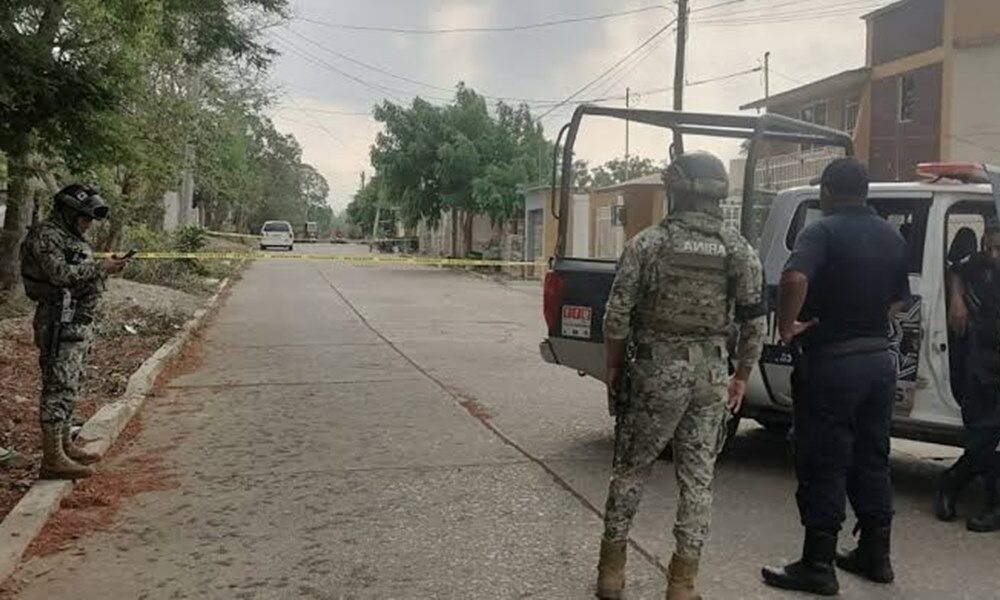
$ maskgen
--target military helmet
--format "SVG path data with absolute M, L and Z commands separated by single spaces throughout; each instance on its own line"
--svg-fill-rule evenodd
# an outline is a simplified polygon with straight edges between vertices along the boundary
M 109 208 L 96 189 L 77 184 L 72 184 L 62 189 L 54 196 L 55 205 L 65 207 L 83 216 L 98 220 L 103 220 L 108 216 Z
M 729 177 L 723 162 L 718 158 L 710 153 L 698 151 L 685 153 L 676 158 L 664 171 L 662 177 L 668 193 L 672 198 L 685 195 L 692 195 L 711 200 L 721 200 L 727 198 L 729 191 Z

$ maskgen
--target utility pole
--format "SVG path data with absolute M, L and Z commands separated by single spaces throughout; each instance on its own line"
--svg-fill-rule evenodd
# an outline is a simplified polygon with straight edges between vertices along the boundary
M 688 0 L 677 0 L 678 7 L 677 18 L 677 30 L 676 34 L 677 42 L 675 61 L 673 110 L 678 111 L 683 111 L 683 99 L 685 80 L 686 48 L 689 16 Z M 684 152 L 683 139 L 682 135 L 675 130 L 673 150 L 676 156 Z
M 770 51 L 766 51 L 764 57 L 764 76 L 765 98 L 765 104 L 769 99 L 770 95 L 769 76 L 770 71 L 769 68 Z
M 629 177 L 630 137 L 630 120 L 626 117 L 625 126 L 625 181 L 628 181 Z M 626 96 L 625 101 L 626 105 L 626 109 L 630 108 L 630 88 L 626 87 Z

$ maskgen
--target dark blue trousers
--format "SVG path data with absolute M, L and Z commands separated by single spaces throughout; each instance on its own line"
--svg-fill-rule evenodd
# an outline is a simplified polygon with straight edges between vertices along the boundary
M 796 496 L 802 524 L 807 528 L 837 533 L 845 520 L 845 500 L 849 499 L 860 524 L 876 528 L 890 525 L 893 514 L 889 456 L 891 423 L 897 375 L 895 362 L 888 351 L 835 356 L 809 351 L 797 360 L 793 376 L 795 444 L 798 487 Z

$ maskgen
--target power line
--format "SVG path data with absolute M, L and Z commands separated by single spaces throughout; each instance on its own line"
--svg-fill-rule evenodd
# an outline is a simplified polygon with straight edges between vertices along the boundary
M 454 88 L 440 86 L 397 74 L 377 66 L 365 62 L 342 53 L 289 28 L 285 28 L 293 35 L 314 46 L 337 57 L 367 69 L 399 80 L 439 91 L 453 92 Z M 491 100 L 522 103 L 532 106 L 546 106 L 558 103 L 559 99 L 536 99 L 495 95 L 476 91 L 479 95 Z M 435 97 L 440 100 L 450 102 L 451 98 Z M 401 93 L 409 93 L 404 90 L 395 90 Z
M 715 20 L 745 17 L 749 18 L 770 17 L 774 16 L 775 11 L 779 12 L 790 7 L 794 7 L 798 14 L 806 15 L 808 11 L 824 11 L 834 8 L 842 8 L 858 4 L 868 4 L 879 3 L 881 0 L 844 0 L 839 4 L 831 4 L 829 0 L 778 0 L 777 3 L 758 5 L 753 5 L 744 8 L 728 11 L 703 20 Z
M 605 20 L 657 10 L 671 10 L 668 6 L 657 4 L 621 11 L 581 17 L 559 19 L 512 26 L 451 28 L 433 28 L 425 29 L 360 25 L 331 22 L 303 17 L 295 17 L 294 19 L 300 21 L 332 28 L 357 31 L 379 32 L 420 35 L 432 35 L 445 34 L 507 32 L 537 29 L 569 24 Z
M 816 8 L 810 11 L 805 11 L 798 9 L 775 13 L 753 13 L 749 12 L 734 16 L 730 14 L 722 15 L 708 19 L 701 19 L 696 22 L 701 25 L 716 26 L 734 26 L 787 23 L 833 17 L 844 17 L 847 10 L 865 10 L 877 8 L 878 4 L 874 4 L 869 0 L 858 1 Z
M 771 69 L 771 73 L 775 74 L 784 79 L 793 83 L 800 85 L 806 85 L 807 82 L 799 78 L 791 76 L 779 71 L 776 71 L 772 65 Z
M 758 66 L 756 67 L 736 72 L 704 79 L 686 82 L 686 87 L 693 87 L 730 80 L 739 77 L 762 71 L 762 67 Z M 632 92 L 632 95 L 649 96 L 672 92 L 674 88 L 671 86 L 644 90 L 637 90 Z M 559 111 L 554 111 L 553 114 L 561 114 L 565 112 L 575 110 L 579 104 L 599 102 L 613 100 L 623 100 L 625 96 L 617 96 L 587 101 L 582 101 Z
M 395 93 L 409 94 L 408 92 L 391 88 L 362 79 L 339 68 L 316 56 L 302 50 L 287 40 L 279 36 L 275 36 L 276 39 L 289 48 L 292 52 L 310 62 L 321 66 L 363 86 L 382 93 L 386 95 L 400 103 L 404 102 L 400 99 L 392 94 Z
M 569 102 L 588 89 L 619 67 L 623 63 L 649 45 L 676 23 L 678 19 L 674 18 L 673 20 L 659 29 L 642 43 L 595 78 L 575 91 L 562 101 L 551 108 L 536 119 L 540 121 L 560 106 Z
M 635 58 L 630 66 L 623 70 L 619 76 L 615 77 L 613 81 L 599 92 L 599 95 L 605 96 L 615 89 L 628 77 L 633 73 L 638 66 L 655 53 L 655 51 L 668 39 L 665 37 L 661 37 L 653 44 L 648 47 L 642 55 Z

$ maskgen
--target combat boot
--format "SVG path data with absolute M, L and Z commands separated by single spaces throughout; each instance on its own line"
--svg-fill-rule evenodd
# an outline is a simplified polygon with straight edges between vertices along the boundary
M 935 495 L 933 507 L 933 511 L 936 518 L 941 521 L 948 522 L 954 521 L 957 515 L 957 506 L 959 487 L 955 481 L 953 476 L 949 471 L 945 471 L 941 476 Z
M 666 600 L 701 600 L 701 596 L 695 592 L 695 581 L 698 573 L 699 559 L 686 558 L 674 553 L 670 562 L 668 572 L 668 586 L 666 594 Z
M 598 568 L 597 597 L 603 600 L 620 600 L 623 596 L 623 590 L 625 585 L 626 541 L 614 542 L 602 538 Z
M 73 442 L 70 430 L 69 425 L 65 425 L 62 431 L 62 445 L 64 452 L 69 459 L 83 465 L 88 465 L 100 461 L 101 457 L 99 454 L 87 451 L 77 445 Z
M 890 557 L 891 527 L 887 526 L 879 527 L 859 526 L 860 532 L 858 547 L 848 552 L 838 553 L 837 564 L 841 569 L 865 578 L 876 583 L 888 584 L 894 582 L 894 574 Z
M 42 427 L 42 443 L 43 455 L 39 475 L 40 479 L 65 479 L 72 480 L 90 477 L 95 473 L 90 467 L 75 462 L 67 457 L 63 449 L 61 428 L 57 425 L 45 423 Z
M 838 594 L 839 586 L 834 565 L 836 555 L 837 535 L 832 533 L 816 530 L 807 529 L 801 559 L 784 567 L 764 567 L 761 572 L 765 583 L 775 588 L 807 592 L 819 595 L 832 596 Z
M 1000 506 L 996 506 L 976 517 L 969 519 L 967 523 L 967 529 L 970 531 L 983 533 L 1000 531 Z

